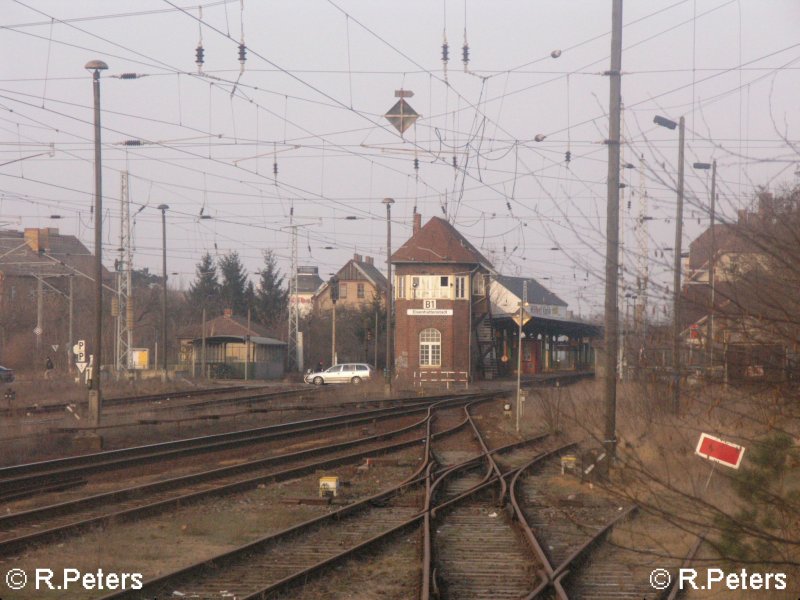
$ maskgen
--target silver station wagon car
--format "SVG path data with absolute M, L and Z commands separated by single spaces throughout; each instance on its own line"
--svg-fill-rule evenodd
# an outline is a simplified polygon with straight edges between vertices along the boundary
M 324 371 L 308 372 L 305 377 L 306 383 L 317 385 L 329 384 L 346 383 L 359 384 L 363 382 L 371 380 L 375 369 L 370 365 L 366 363 L 346 363 L 334 365 Z

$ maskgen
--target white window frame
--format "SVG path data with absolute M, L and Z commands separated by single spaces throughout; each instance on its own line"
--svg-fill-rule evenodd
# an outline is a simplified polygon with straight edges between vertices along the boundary
M 441 332 L 434 328 L 428 328 L 421 331 L 419 335 L 419 363 L 420 367 L 441 367 Z
M 468 289 L 467 284 L 468 276 L 454 276 L 455 284 L 455 291 L 454 298 L 458 300 L 459 299 L 467 299 L 467 294 L 466 290 Z
M 406 298 L 406 275 L 397 275 L 395 278 L 395 298 L 402 299 Z
M 451 276 L 447 275 L 422 275 L 411 277 L 412 286 L 411 297 L 415 299 L 451 299 L 452 295 L 450 283 L 451 283 Z M 447 284 L 445 287 L 441 285 L 442 280 L 446 280 Z

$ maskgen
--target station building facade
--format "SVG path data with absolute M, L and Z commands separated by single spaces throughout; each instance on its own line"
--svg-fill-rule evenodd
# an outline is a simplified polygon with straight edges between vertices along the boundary
M 394 355 L 395 374 L 398 384 L 409 387 L 462 386 L 473 380 L 516 375 L 518 361 L 520 304 L 525 296 L 521 366 L 523 376 L 558 370 L 592 371 L 594 361 L 592 344 L 602 333 L 600 327 L 574 319 L 563 301 L 533 279 L 502 276 L 495 272 L 492 265 L 466 238 L 444 219 L 433 217 L 422 227 L 420 214 L 415 213 L 412 236 L 391 257 L 394 273 L 395 328 Z
M 415 212 L 413 234 L 390 258 L 394 268 L 395 331 L 394 350 L 396 378 L 403 384 L 422 385 L 429 384 L 464 384 L 476 376 L 473 372 L 480 361 L 480 345 L 476 339 L 476 331 L 490 316 L 487 288 L 492 265 L 472 244 L 444 219 L 433 217 L 422 227 L 420 214 Z

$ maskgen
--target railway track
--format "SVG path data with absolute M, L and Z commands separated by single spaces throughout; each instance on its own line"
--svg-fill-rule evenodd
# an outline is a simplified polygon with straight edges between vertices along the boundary
M 192 455 L 283 439 L 300 433 L 323 432 L 334 428 L 349 427 L 378 420 L 413 414 L 424 413 L 431 404 L 441 401 L 457 403 L 466 402 L 477 395 L 458 397 L 431 397 L 426 400 L 399 406 L 291 422 L 251 429 L 134 447 L 0 468 L 0 497 L 19 490 L 51 486 L 63 480 L 84 477 L 88 474 L 140 465 Z
M 506 477 L 530 458 L 530 452 L 520 453 L 518 443 L 509 447 L 504 461 L 498 453 L 490 450 L 467 405 L 464 410 L 480 460 L 471 462 L 465 469 L 449 469 L 432 483 L 425 525 L 423 577 L 420 596 L 421 600 L 470 598 L 490 600 L 518 599 L 535 586 L 538 578 L 535 568 L 535 558 L 527 545 L 519 523 L 512 520 L 504 505 L 507 490 Z M 541 436 L 527 442 L 539 443 L 547 436 Z M 512 469 L 503 472 L 499 463 Z
M 529 525 L 528 542 L 541 563 L 543 579 L 525 598 L 538 599 L 580 600 L 584 599 L 635 600 L 663 598 L 666 594 L 654 589 L 650 582 L 650 574 L 655 564 L 670 571 L 673 579 L 681 562 L 678 557 L 686 551 L 676 553 L 676 528 L 653 515 L 639 513 L 636 505 L 622 505 L 611 496 L 596 490 L 589 492 L 562 477 L 556 453 L 533 461 L 518 471 L 510 482 L 510 495 L 513 508 L 519 519 Z
M 195 389 L 145 395 L 103 398 L 104 407 L 113 407 L 126 406 L 150 403 L 177 401 L 211 395 L 219 395 L 270 389 L 266 386 L 240 386 L 235 386 Z M 67 402 L 42 404 L 36 403 L 19 407 L 10 408 L 6 406 L 0 408 L 0 416 L 9 416 L 14 413 L 23 414 L 47 414 L 64 411 L 69 407 L 85 405 L 88 401 L 82 400 L 74 403 Z M 298 392 L 298 390 L 282 390 L 284 391 L 261 393 L 251 397 L 291 395 Z
M 418 444 L 423 438 L 413 431 L 428 421 L 426 417 L 415 424 L 372 436 L 317 447 L 293 453 L 284 453 L 231 466 L 223 467 L 60 503 L 0 517 L 0 555 L 27 545 L 107 523 L 140 518 L 211 497 L 239 492 L 254 488 L 266 481 L 279 481 L 298 476 L 318 469 L 360 460 L 366 457 L 394 451 Z M 399 438 L 391 444 L 385 441 L 392 438 Z M 440 401 L 446 408 L 450 401 Z M 427 407 L 428 414 L 434 409 Z
M 368 498 L 335 511 L 329 515 L 316 518 L 214 558 L 146 583 L 143 590 L 122 592 L 104 597 L 138 599 L 166 596 L 177 590 L 204 598 L 222 598 L 221 590 L 240 599 L 270 597 L 319 574 L 324 570 L 372 547 L 391 542 L 400 534 L 419 529 L 427 513 L 425 507 L 430 505 L 429 492 L 434 463 L 430 460 L 432 439 L 457 436 L 467 422 L 449 417 L 441 420 L 434 435 L 431 419 L 427 419 L 424 458 L 417 469 L 399 484 Z M 476 453 L 459 465 L 440 469 L 440 473 L 452 475 L 462 468 L 469 468 L 481 454 Z

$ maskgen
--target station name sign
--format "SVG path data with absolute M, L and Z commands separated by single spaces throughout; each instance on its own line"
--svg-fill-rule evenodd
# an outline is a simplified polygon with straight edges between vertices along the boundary
M 412 316 L 453 316 L 453 309 L 439 309 L 437 308 L 435 299 L 423 299 L 423 307 L 418 309 L 407 309 L 407 315 Z
M 453 309 L 424 309 L 407 309 L 407 315 L 412 316 L 453 316 Z

